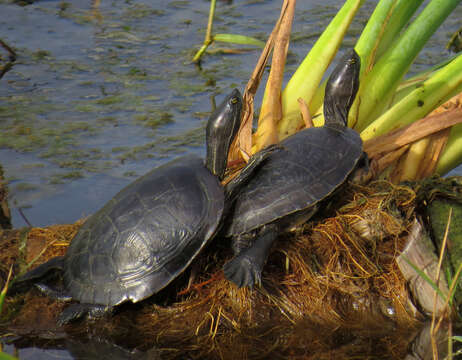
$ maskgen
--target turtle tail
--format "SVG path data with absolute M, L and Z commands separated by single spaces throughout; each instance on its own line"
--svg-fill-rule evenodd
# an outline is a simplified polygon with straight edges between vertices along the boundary
M 64 256 L 59 256 L 53 258 L 46 262 L 29 271 L 15 279 L 11 287 L 10 286 L 9 294 L 14 293 L 26 291 L 31 285 L 38 281 L 40 281 L 57 271 L 62 272 L 64 264 Z

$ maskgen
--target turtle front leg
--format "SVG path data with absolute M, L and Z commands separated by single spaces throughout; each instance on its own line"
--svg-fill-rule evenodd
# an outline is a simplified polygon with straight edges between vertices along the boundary
M 255 242 L 249 247 L 243 250 L 230 261 L 224 265 L 224 273 L 226 278 L 230 281 L 236 284 L 239 288 L 247 286 L 251 288 L 256 284 L 261 285 L 261 274 L 269 254 L 271 247 L 279 232 L 278 226 L 274 224 L 270 224 L 262 227 Z
M 64 309 L 58 318 L 57 322 L 60 326 L 64 325 L 81 318 L 85 316 L 90 319 L 99 318 L 110 312 L 113 308 L 102 305 L 97 304 L 79 303 L 74 303 Z

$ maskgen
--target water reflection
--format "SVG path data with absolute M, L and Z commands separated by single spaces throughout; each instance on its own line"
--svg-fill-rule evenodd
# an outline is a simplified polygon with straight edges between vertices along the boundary
M 23 338 L 12 342 L 4 349 L 7 353 L 14 354 L 23 360 L 28 359 L 79 359 L 84 360 L 155 359 L 182 359 L 195 358 L 196 350 L 183 348 L 169 348 L 162 344 L 147 348 L 142 347 L 142 341 L 138 344 L 140 348 L 133 347 L 129 348 L 108 338 L 101 337 L 97 334 L 82 334 L 78 336 L 67 334 L 65 338 L 59 339 L 31 338 Z M 395 334 L 394 341 L 392 336 L 387 335 L 389 342 L 388 356 L 395 354 L 392 358 L 403 358 L 407 360 L 433 360 L 433 353 L 431 337 L 431 322 L 422 325 L 418 330 L 408 333 Z M 371 337 L 357 337 L 344 333 L 338 332 L 330 334 L 330 339 L 319 339 L 320 343 L 330 344 L 331 354 L 337 358 L 345 358 L 354 354 L 356 359 L 382 358 L 384 349 L 377 347 L 379 343 L 371 344 Z M 439 358 L 443 359 L 447 354 L 447 326 L 443 326 L 435 337 Z M 407 353 L 402 357 L 395 357 L 400 353 L 396 347 L 397 343 L 408 344 Z M 310 351 L 310 358 L 322 358 L 326 353 L 325 349 L 321 351 L 319 349 L 315 352 Z M 210 354 L 210 358 L 218 358 L 219 351 L 217 349 Z M 220 354 L 226 357 L 229 353 L 229 349 Z M 143 338 L 143 334 L 138 334 L 139 338 Z

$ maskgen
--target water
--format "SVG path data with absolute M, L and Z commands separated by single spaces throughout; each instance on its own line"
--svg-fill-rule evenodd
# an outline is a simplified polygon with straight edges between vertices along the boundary
M 13 224 L 17 228 L 26 225 L 19 212 L 19 208 L 34 226 L 73 222 L 94 212 L 125 185 L 154 167 L 184 153 L 204 154 L 204 127 L 215 96 L 218 101 L 234 87 L 244 89 L 260 53 L 259 49 L 231 55 L 218 52 L 205 56 L 200 68 L 189 62 L 203 40 L 210 3 L 202 0 L 146 1 L 103 1 L 96 7 L 92 7 L 92 1 L 40 1 L 27 6 L 20 6 L 10 1 L 0 0 L 0 38 L 16 50 L 17 60 L 12 69 L 0 81 L 0 160 L 9 184 Z M 277 19 L 282 1 L 247 0 L 218 2 L 214 32 L 244 34 L 265 40 Z M 338 0 L 298 1 L 293 28 L 293 35 L 286 72 L 291 74 L 340 6 Z M 412 70 L 418 71 L 445 58 L 447 54 L 444 46 L 452 33 L 459 28 L 462 9 L 460 5 L 427 45 Z M 375 5 L 376 1 L 368 1 L 361 10 L 358 19 L 347 36 L 345 44 L 353 44 Z M 65 349 L 45 350 L 45 357 L 70 358 Z M 40 358 L 34 347 L 31 355 L 20 349 L 20 358 Z M 2 66 L 8 54 L 0 48 Z M 221 44 L 212 48 L 225 47 L 237 48 L 233 45 Z M 261 93 L 255 103 L 260 103 Z
M 244 88 L 259 55 L 259 50 L 233 55 L 218 53 L 205 56 L 201 69 L 189 62 L 203 39 L 209 7 L 208 1 L 116 1 L 102 1 L 98 8 L 92 8 L 92 1 L 65 2 L 43 1 L 24 7 L 2 0 L 0 4 L 0 26 L 2 39 L 17 50 L 18 58 L 12 69 L 1 79 L 0 98 L 0 160 L 9 182 L 13 224 L 17 227 L 26 225 L 19 213 L 19 207 L 34 226 L 73 222 L 93 212 L 125 185 L 159 164 L 185 152 L 204 153 L 204 125 L 211 108 L 211 96 L 220 98 L 234 87 Z M 215 32 L 246 34 L 265 40 L 279 13 L 279 2 L 265 1 L 241 1 L 218 4 Z M 292 73 L 322 30 L 339 7 L 338 1 L 329 0 L 320 4 L 315 1 L 298 2 L 292 41 L 286 73 Z M 415 67 L 416 71 L 446 56 L 444 46 L 451 33 L 458 25 L 459 8 L 428 45 Z M 368 2 L 362 9 L 358 21 L 347 36 L 346 43 L 353 43 L 374 6 L 374 2 Z M 7 54 L 2 50 L 2 60 Z

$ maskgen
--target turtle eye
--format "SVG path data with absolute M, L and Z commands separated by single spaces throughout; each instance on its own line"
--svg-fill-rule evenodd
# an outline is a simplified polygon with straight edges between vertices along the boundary
M 238 98 L 236 97 L 232 97 L 230 102 L 232 103 L 230 104 L 236 104 L 238 102 Z

